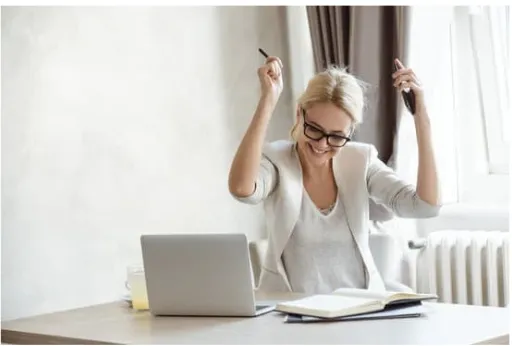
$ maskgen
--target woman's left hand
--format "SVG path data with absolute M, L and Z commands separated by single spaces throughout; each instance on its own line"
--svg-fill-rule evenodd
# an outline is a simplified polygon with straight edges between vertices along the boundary
M 425 112 L 424 96 L 424 92 L 420 82 L 414 72 L 411 68 L 407 68 L 396 58 L 395 61 L 399 67 L 399 70 L 392 74 L 392 77 L 394 81 L 393 85 L 401 92 L 405 89 L 410 89 L 414 92 L 415 96 L 415 106 L 416 114 Z

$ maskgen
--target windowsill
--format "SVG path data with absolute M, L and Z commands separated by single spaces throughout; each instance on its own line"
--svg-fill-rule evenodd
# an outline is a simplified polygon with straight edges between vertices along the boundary
M 503 209 L 508 210 L 509 206 L 510 176 L 508 175 L 503 175 L 489 174 L 485 175 L 480 173 L 470 172 L 468 167 L 465 171 L 465 175 L 461 176 L 460 180 L 459 195 L 459 199 L 463 204 L 461 206 L 470 209 L 475 208 L 479 210 L 497 209 L 498 210 Z
M 450 204 L 442 207 L 439 216 L 429 219 L 421 219 L 416 221 L 417 229 L 417 236 L 422 237 L 427 236 L 429 232 L 440 230 L 466 230 L 505 231 L 509 231 L 509 208 L 506 206 L 480 206 L 468 204 Z
M 444 205 L 441 210 L 440 215 L 455 215 L 466 216 L 473 213 L 491 215 L 501 216 L 509 214 L 509 206 L 502 205 L 498 206 L 492 205 L 479 205 L 464 203 L 453 203 Z

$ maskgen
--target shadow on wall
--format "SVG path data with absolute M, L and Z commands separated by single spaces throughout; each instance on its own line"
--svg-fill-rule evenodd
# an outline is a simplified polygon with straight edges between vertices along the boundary
M 225 93 L 227 99 L 225 103 L 227 107 L 224 119 L 229 136 L 227 140 L 232 158 L 250 123 L 260 96 L 260 87 L 257 75 L 257 68 L 264 63 L 265 59 L 258 51 L 259 46 L 269 54 L 278 56 L 282 59 L 285 66 L 284 83 L 284 89 L 268 130 L 267 137 L 268 141 L 288 138 L 288 132 L 292 125 L 293 117 L 293 108 L 290 89 L 290 78 L 286 70 L 286 65 L 289 60 L 287 44 L 285 7 L 263 6 L 245 6 L 243 7 L 217 7 L 220 28 L 219 33 L 222 38 L 221 57 L 221 74 L 227 89 Z
M 268 130 L 267 137 L 269 141 L 280 139 L 289 139 L 289 132 L 293 124 L 295 116 L 295 100 L 292 99 L 291 72 L 291 62 L 292 56 L 290 56 L 287 29 L 286 7 L 282 6 L 276 7 L 268 7 L 260 6 L 257 12 L 258 16 L 257 21 L 259 28 L 258 42 L 261 48 L 264 48 L 268 54 L 278 56 L 282 61 L 284 66 L 283 71 L 283 91 Z M 258 53 L 261 62 L 264 62 L 263 57 Z

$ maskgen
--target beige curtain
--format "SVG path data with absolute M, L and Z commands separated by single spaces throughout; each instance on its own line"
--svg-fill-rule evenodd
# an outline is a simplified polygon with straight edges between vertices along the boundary
M 394 58 L 398 58 L 407 66 L 406 45 L 409 26 L 410 8 L 399 6 L 308 6 L 307 11 L 316 70 L 320 71 L 331 65 L 347 67 L 348 71 L 369 84 L 367 92 L 367 108 L 364 115 L 364 121 L 354 135 L 354 140 L 373 144 L 379 152 L 379 158 L 389 166 L 395 169 L 395 157 L 397 150 L 397 138 L 400 116 L 403 105 L 401 98 L 393 86 L 392 78 Z M 370 218 L 375 221 L 385 221 L 392 218 L 392 213 L 383 206 L 377 205 L 370 199 Z

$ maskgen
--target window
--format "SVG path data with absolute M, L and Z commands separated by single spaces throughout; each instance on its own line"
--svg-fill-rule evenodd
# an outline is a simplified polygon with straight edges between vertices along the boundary
M 411 29 L 409 46 L 409 65 L 414 68 L 423 83 L 432 125 L 435 149 L 442 183 L 444 204 L 457 203 L 480 205 L 508 205 L 509 182 L 508 171 L 509 162 L 510 100 L 510 86 L 508 78 L 510 71 L 510 6 L 472 7 L 467 6 L 445 7 L 414 7 L 412 9 Z M 413 120 L 409 114 L 404 114 L 399 136 L 401 166 L 398 172 L 414 180 L 417 164 L 416 146 L 410 145 L 415 139 Z
M 485 152 L 488 174 L 508 174 L 508 141 L 509 135 L 510 97 L 509 81 L 507 77 L 510 69 L 509 48 L 510 29 L 509 24 L 509 6 L 486 6 L 484 7 L 457 7 L 454 12 L 455 20 L 454 40 L 461 41 L 460 52 L 457 61 L 464 63 L 460 60 L 473 60 L 469 63 L 475 73 L 476 83 L 460 87 L 470 87 L 475 89 L 476 98 L 470 104 L 475 107 L 481 118 L 481 124 L 484 130 Z
M 455 114 L 455 122 L 460 125 L 458 133 L 457 149 L 458 153 L 459 201 L 474 204 L 508 204 L 509 179 L 508 175 L 509 155 L 507 122 L 510 115 L 510 99 L 508 75 L 510 68 L 510 60 L 508 59 L 510 34 L 509 19 L 510 9 L 504 6 L 464 7 L 454 7 L 451 29 L 452 53 Z

